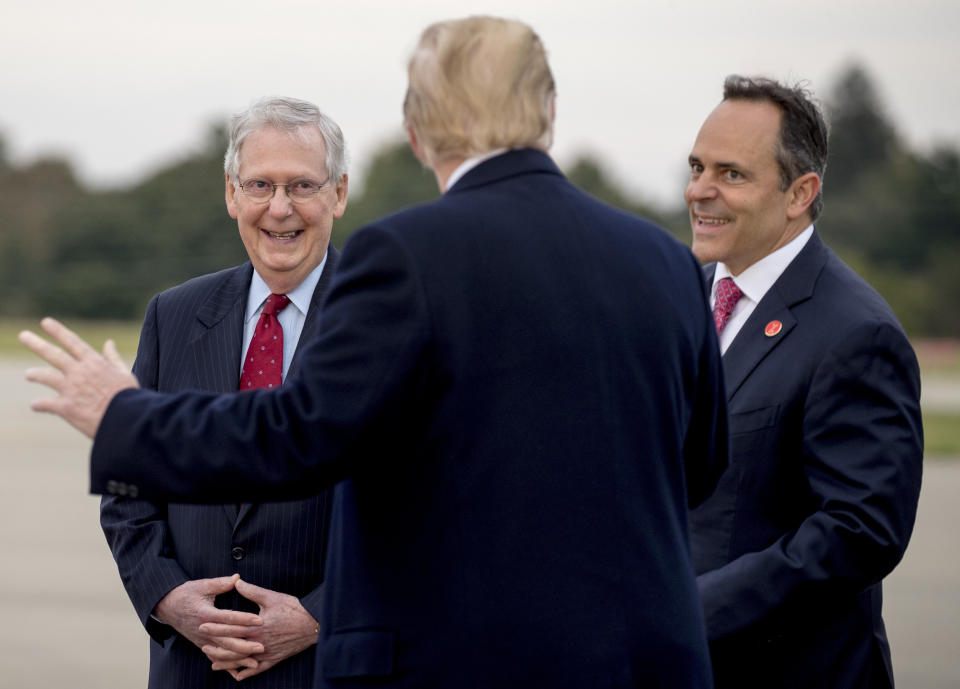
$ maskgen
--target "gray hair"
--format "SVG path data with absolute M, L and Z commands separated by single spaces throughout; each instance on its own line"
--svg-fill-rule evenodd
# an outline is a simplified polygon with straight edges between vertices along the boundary
M 268 126 L 289 132 L 294 136 L 302 136 L 303 127 L 316 126 L 324 141 L 326 152 L 325 168 L 330 178 L 339 183 L 347 172 L 346 150 L 343 135 L 339 126 L 313 103 L 293 98 L 279 97 L 264 97 L 252 104 L 248 109 L 233 116 L 230 122 L 229 141 L 224 160 L 224 170 L 234 182 L 238 181 L 241 148 L 245 139 L 255 131 Z

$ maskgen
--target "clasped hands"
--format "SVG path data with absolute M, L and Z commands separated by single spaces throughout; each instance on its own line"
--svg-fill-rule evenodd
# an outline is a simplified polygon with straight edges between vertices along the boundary
M 156 606 L 154 614 L 160 621 L 171 626 L 197 646 L 211 662 L 213 670 L 226 670 L 237 681 L 262 673 L 279 662 L 313 645 L 317 640 L 317 623 L 296 597 L 259 587 L 241 580 L 237 573 L 233 576 L 189 581 L 171 590 Z M 259 606 L 259 614 L 219 609 L 214 606 L 214 598 L 233 589 Z

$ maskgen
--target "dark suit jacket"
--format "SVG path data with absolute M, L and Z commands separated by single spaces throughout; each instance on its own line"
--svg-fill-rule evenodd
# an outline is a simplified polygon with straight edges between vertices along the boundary
M 156 643 L 150 643 L 150 688 L 234 687 L 238 684 L 225 672 L 212 672 L 209 660 L 192 643 L 150 617 L 155 605 L 172 589 L 188 580 L 224 576 L 237 572 L 248 582 L 300 597 L 302 605 L 319 621 L 321 614 L 323 572 L 330 508 L 328 491 L 302 501 L 277 503 L 246 503 L 238 513 L 236 503 L 217 505 L 161 504 L 109 496 L 102 499 L 101 522 L 125 587 L 139 616 Z M 238 386 L 245 309 L 252 272 L 250 262 L 237 267 L 194 279 L 156 296 L 149 302 L 133 369 L 143 387 L 170 393 L 183 390 L 236 391 Z M 314 656 L 312 648 L 282 662 L 263 674 L 244 681 L 244 686 L 271 688 L 308 686 L 313 675 Z M 320 305 L 329 287 L 339 256 L 332 246 L 315 290 L 288 377 L 296 372 L 305 343 L 318 336 Z M 256 612 L 256 605 L 234 593 L 218 597 L 217 606 Z
M 322 315 L 321 336 L 304 354 L 299 378 L 268 394 L 257 391 L 218 398 L 198 393 L 171 397 L 144 390 L 124 390 L 111 403 L 93 446 L 92 490 L 139 491 L 166 499 L 225 500 L 254 496 L 292 497 L 350 476 L 335 492 L 320 664 L 315 687 L 539 687 L 710 687 L 708 653 L 689 549 L 686 506 L 703 500 L 725 464 L 726 432 L 719 353 L 704 295 L 701 271 L 690 251 L 651 224 L 602 204 L 572 187 L 543 152 L 519 149 L 483 162 L 435 202 L 390 216 L 356 232 L 347 245 Z
M 904 554 L 914 522 L 921 480 L 922 441 L 917 360 L 901 328 L 885 301 L 828 249 L 815 234 L 757 306 L 724 355 L 731 439 L 731 463 L 713 496 L 693 512 L 691 523 L 694 554 L 719 688 L 828 687 L 832 689 L 892 686 L 889 650 L 881 616 L 881 582 Z M 780 333 L 768 337 L 763 330 L 772 321 L 782 322 Z M 708 284 L 713 279 L 713 266 L 707 270 Z

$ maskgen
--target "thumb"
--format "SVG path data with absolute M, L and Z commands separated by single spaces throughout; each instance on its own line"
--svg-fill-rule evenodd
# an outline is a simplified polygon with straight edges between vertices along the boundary
M 239 581 L 239 574 L 232 574 L 234 575 L 207 579 L 204 580 L 205 584 L 206 593 L 211 594 L 218 594 L 227 592 L 235 588 L 235 582 Z
M 103 349 L 103 355 L 109 362 L 127 372 L 129 370 L 119 353 L 116 347 L 114 340 L 108 339 L 105 343 Z
M 235 586 L 238 593 L 242 596 L 258 604 L 263 605 L 267 600 L 269 596 L 272 592 L 269 590 L 238 579 Z

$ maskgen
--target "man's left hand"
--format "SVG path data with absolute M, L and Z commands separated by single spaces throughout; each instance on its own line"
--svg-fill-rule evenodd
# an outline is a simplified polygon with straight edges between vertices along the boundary
M 138 381 L 121 359 L 112 340 L 106 340 L 102 356 L 75 333 L 54 319 L 45 317 L 41 322 L 42 327 L 60 346 L 50 343 L 31 331 L 21 331 L 18 340 L 54 368 L 31 368 L 25 373 L 28 380 L 46 385 L 57 392 L 57 396 L 34 401 L 30 407 L 35 411 L 57 414 L 90 438 L 94 437 L 109 403 L 115 394 L 124 389 L 139 387 Z
M 255 628 L 204 622 L 199 628 L 202 633 L 216 638 L 216 646 L 204 646 L 203 651 L 212 662 L 212 670 L 226 670 L 238 681 L 261 673 L 285 659 L 296 654 L 317 642 L 317 622 L 303 607 L 297 597 L 262 588 L 238 579 L 235 585 L 236 591 L 246 598 L 258 604 L 260 609 L 258 616 L 263 620 L 263 625 Z M 264 653 L 252 656 L 257 662 L 257 668 L 240 667 L 236 655 L 250 641 L 260 642 L 265 649 Z

